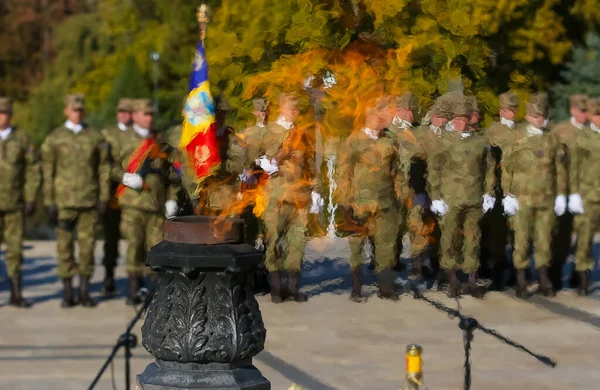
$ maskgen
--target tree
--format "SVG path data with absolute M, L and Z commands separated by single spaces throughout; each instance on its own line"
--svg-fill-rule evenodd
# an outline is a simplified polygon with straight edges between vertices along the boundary
M 554 103 L 555 113 L 557 119 L 567 119 L 569 116 L 569 96 L 575 94 L 587 94 L 594 97 L 600 96 L 600 63 L 600 35 L 590 33 L 587 38 L 586 46 L 576 47 L 573 51 L 572 59 L 566 64 L 566 68 L 561 74 L 564 82 L 554 85 L 551 90 Z

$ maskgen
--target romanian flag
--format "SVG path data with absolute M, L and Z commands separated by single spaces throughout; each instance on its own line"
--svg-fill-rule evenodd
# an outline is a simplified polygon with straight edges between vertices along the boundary
M 199 42 L 197 46 L 189 83 L 189 93 L 186 100 L 184 111 L 184 118 L 180 146 L 184 156 L 187 156 L 188 168 L 198 185 L 220 167 L 220 155 L 216 137 L 215 118 L 215 106 L 210 91 L 208 77 L 208 71 L 203 44 Z

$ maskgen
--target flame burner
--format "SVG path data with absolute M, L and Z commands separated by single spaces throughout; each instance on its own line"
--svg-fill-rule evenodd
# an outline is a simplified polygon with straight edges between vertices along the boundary
M 144 347 L 156 358 L 137 378 L 137 389 L 144 390 L 190 389 L 251 390 L 270 390 L 271 384 L 252 363 L 252 358 L 264 348 L 266 332 L 259 307 L 255 297 L 250 273 L 263 259 L 263 255 L 250 245 L 244 243 L 242 219 L 199 217 L 172 218 L 166 222 L 165 239 L 148 252 L 147 265 L 158 274 L 156 290 L 152 298 L 142 330 Z

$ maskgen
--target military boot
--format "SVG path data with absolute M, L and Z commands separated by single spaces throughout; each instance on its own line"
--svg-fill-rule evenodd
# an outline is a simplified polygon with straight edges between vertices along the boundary
M 589 293 L 589 271 L 584 271 L 579 273 L 579 279 L 580 281 L 578 289 L 578 294 L 581 296 L 587 296 Z
M 473 272 L 469 275 L 468 284 L 468 291 L 470 295 L 477 299 L 480 299 L 484 297 L 484 290 L 477 285 L 478 275 L 477 277 L 477 272 Z
M 28 301 L 23 298 L 22 293 L 22 276 L 20 272 L 9 279 L 11 293 L 9 303 L 8 305 L 23 308 L 28 308 L 32 306 Z
M 116 292 L 114 276 L 114 268 L 108 266 L 105 270 L 105 276 L 102 289 L 101 291 L 103 295 L 108 296 L 113 296 Z
M 365 299 L 362 295 L 362 272 L 359 266 L 357 269 L 351 270 L 352 284 L 352 288 L 349 300 L 356 303 L 361 303 L 365 301 Z
M 84 307 L 92 308 L 96 306 L 96 302 L 90 296 L 89 292 L 90 288 L 89 284 L 90 280 L 90 276 L 85 276 L 81 275 L 80 278 L 79 302 Z
M 548 271 L 548 267 L 544 266 L 537 269 L 540 284 L 539 291 L 543 296 L 552 297 L 556 295 L 552 283 L 549 278 Z
M 297 302 L 306 302 L 308 299 L 307 295 L 304 294 L 299 291 L 301 274 L 300 271 L 289 271 L 288 274 L 288 289 L 289 295 L 288 299 Z
M 126 305 L 131 306 L 138 305 L 142 303 L 142 301 L 138 294 L 140 287 L 140 278 L 136 275 L 128 274 L 128 295 L 126 301 Z
M 456 271 L 453 267 L 452 269 L 449 269 L 445 270 L 446 275 L 448 283 L 448 296 L 451 298 L 455 298 L 459 296 L 460 296 L 460 284 L 457 278 Z
M 63 280 L 62 278 L 63 284 L 63 298 L 61 303 L 61 307 L 64 308 L 70 308 L 76 306 L 76 302 L 74 297 L 74 293 L 72 285 L 72 278 L 64 278 Z
M 274 272 L 269 272 L 268 277 L 270 288 L 271 301 L 274 303 L 282 303 L 283 299 L 281 289 L 281 275 L 279 271 L 272 271 Z
M 388 300 L 397 301 L 399 300 L 399 294 L 395 290 L 394 284 L 396 273 L 392 270 L 384 270 L 377 274 L 377 280 L 378 290 L 377 294 L 380 299 L 384 299 Z
M 529 293 L 527 291 L 526 270 L 522 269 L 518 269 L 516 272 L 516 281 L 517 283 L 515 292 L 517 298 L 524 298 L 524 299 L 529 297 Z

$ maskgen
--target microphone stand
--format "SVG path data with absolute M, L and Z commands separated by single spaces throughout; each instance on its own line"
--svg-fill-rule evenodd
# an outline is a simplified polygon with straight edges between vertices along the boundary
M 124 333 L 118 337 L 116 344 L 114 345 L 111 353 L 89 387 L 88 390 L 94 389 L 109 365 L 111 363 L 121 347 L 125 348 L 125 386 L 126 390 L 130 390 L 130 360 L 132 356 L 131 349 L 136 347 L 138 343 L 137 336 L 131 332 L 148 307 L 154 295 L 154 289 L 150 290 L 140 290 L 139 296 L 145 297 L 143 304 L 129 324 Z

